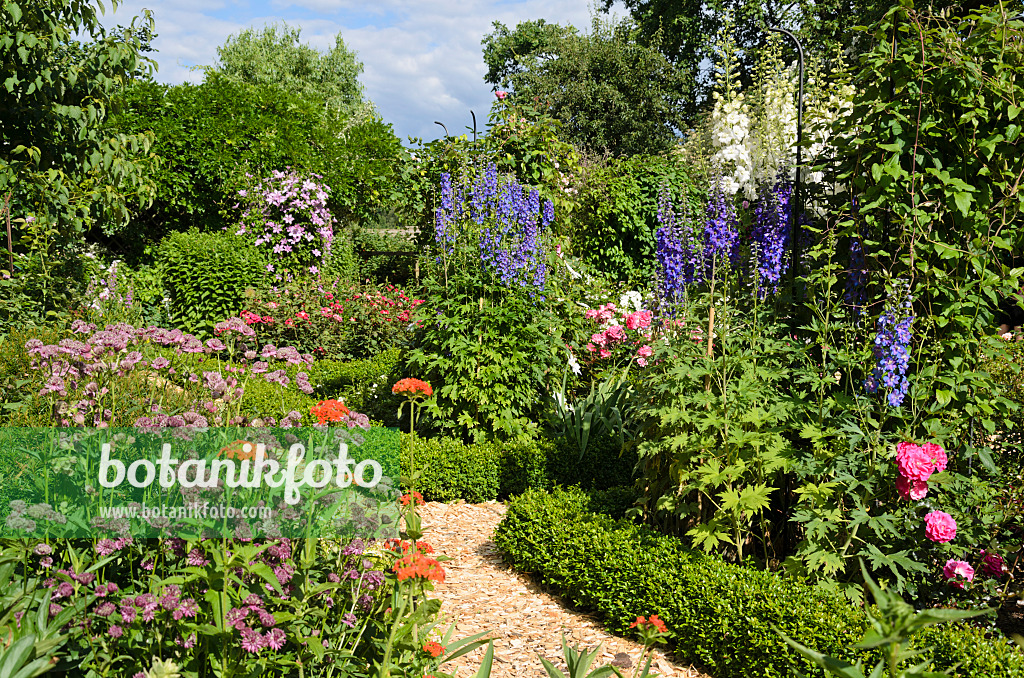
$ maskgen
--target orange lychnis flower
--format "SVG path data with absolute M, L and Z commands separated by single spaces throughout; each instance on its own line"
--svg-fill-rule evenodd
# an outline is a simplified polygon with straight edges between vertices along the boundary
M 439 562 L 420 553 L 413 552 L 397 560 L 393 566 L 393 570 L 396 574 L 399 581 L 415 578 L 420 578 L 430 581 L 443 582 L 445 578 L 445 573 Z
M 255 445 L 245 440 L 237 440 L 227 444 L 221 449 L 218 456 L 222 455 L 228 458 L 234 458 L 240 460 L 253 459 L 255 455 Z
M 421 493 L 417 491 L 414 491 L 409 494 L 404 494 L 400 497 L 400 501 L 403 506 L 408 506 L 412 500 L 416 505 L 423 505 L 425 502 Z
M 330 422 L 338 422 L 351 411 L 341 401 L 332 399 L 327 400 L 321 401 L 310 409 L 311 414 L 315 416 L 320 424 L 324 424 Z
M 433 394 L 433 390 L 430 384 L 422 380 L 411 378 L 405 378 L 400 380 L 393 386 L 392 391 L 394 394 L 407 396 L 411 398 L 420 397 L 428 397 Z
M 640 627 L 642 630 L 646 628 L 652 628 L 661 633 L 667 633 L 667 628 L 663 621 L 656 615 L 652 615 L 648 618 L 639 615 L 635 621 L 631 624 L 629 628 L 633 628 Z
M 435 658 L 440 657 L 444 653 L 446 648 L 440 644 L 434 641 L 427 641 L 423 646 L 423 651 L 431 656 Z

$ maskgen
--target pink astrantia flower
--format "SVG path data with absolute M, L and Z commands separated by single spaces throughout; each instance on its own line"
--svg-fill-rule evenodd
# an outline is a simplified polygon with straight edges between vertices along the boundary
M 954 586 L 961 589 L 965 588 L 965 582 L 972 582 L 975 574 L 975 572 L 968 562 L 950 559 L 945 565 L 943 572 L 946 579 Z M 950 581 L 955 579 L 957 581 Z
M 926 529 L 925 528 L 926 537 L 933 542 L 942 543 L 946 543 L 951 541 L 955 538 L 956 532 L 956 522 L 950 514 L 938 510 L 929 512 L 925 517 Z
M 903 499 L 919 500 L 927 496 L 928 486 L 927 482 L 917 479 L 911 479 L 901 474 L 897 477 L 896 485 L 897 491 Z

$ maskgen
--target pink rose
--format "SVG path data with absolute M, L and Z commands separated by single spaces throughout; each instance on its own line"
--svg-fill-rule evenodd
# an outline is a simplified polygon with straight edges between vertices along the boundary
M 507 96 L 507 92 L 499 90 L 495 92 L 495 96 L 500 100 L 504 100 Z
M 897 491 L 903 499 L 919 500 L 927 496 L 928 486 L 927 482 L 916 478 L 912 479 L 900 474 L 897 479 L 896 484 Z
M 897 453 L 896 457 L 899 473 L 908 478 L 926 481 L 935 470 L 935 464 L 933 456 L 926 453 L 923 448 L 915 444 L 907 442 L 897 444 Z
M 932 511 L 925 516 L 926 527 L 925 532 L 928 539 L 934 542 L 945 543 L 952 541 L 955 537 L 956 533 L 956 522 L 950 514 L 940 511 Z
M 592 353 L 596 351 L 596 347 L 593 343 L 589 343 L 585 346 L 587 350 Z
M 599 353 L 600 358 L 604 359 L 610 357 L 611 353 L 608 349 L 602 348 Z
M 955 579 L 959 577 L 968 582 L 973 581 L 975 572 L 968 562 L 950 559 L 944 566 L 943 573 L 947 581 Z M 958 588 L 965 589 L 964 581 L 959 580 L 951 583 Z
M 651 324 L 653 317 L 652 311 L 647 310 L 642 311 L 638 312 L 639 325 L 640 329 L 647 328 Z
M 935 467 L 935 472 L 940 473 L 945 470 L 948 461 L 947 456 L 944 450 L 940 445 L 933 443 L 927 443 L 922 446 L 923 453 L 933 460 Z
M 621 325 L 613 325 L 605 331 L 605 335 L 610 342 L 615 341 L 621 341 L 626 338 L 625 331 Z
M 597 319 L 598 315 L 598 311 L 595 309 L 587 309 L 584 316 L 588 319 Z
M 605 347 L 607 341 L 604 332 L 594 333 L 591 338 L 591 342 L 596 346 L 601 347 Z
M 637 352 L 638 356 L 645 357 L 650 357 L 653 353 L 652 347 L 648 345 L 644 345 Z
M 638 366 L 642 367 L 646 367 L 648 361 L 643 357 L 639 357 L 636 362 Z
M 1005 570 L 1005 564 L 1003 558 L 999 554 L 983 551 L 980 552 L 983 558 L 981 569 L 985 575 L 995 578 L 1001 578 Z

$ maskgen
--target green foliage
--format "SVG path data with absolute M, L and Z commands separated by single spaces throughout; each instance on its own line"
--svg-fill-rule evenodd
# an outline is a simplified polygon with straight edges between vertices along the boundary
M 865 650 L 876 649 L 883 655 L 871 672 L 871 677 L 881 677 L 885 670 L 891 678 L 938 678 L 951 675 L 948 671 L 939 672 L 929 671 L 929 661 L 917 663 L 915 659 L 931 648 L 915 649 L 909 646 L 910 636 L 919 630 L 945 622 L 975 617 L 986 612 L 936 608 L 921 611 L 917 611 L 894 593 L 883 591 L 871 578 L 862 560 L 861 568 L 865 583 L 872 593 L 876 609 L 867 609 L 867 614 L 871 627 L 855 648 Z M 865 674 L 860 660 L 855 664 L 832 658 L 797 643 L 779 632 L 783 639 L 802 655 L 834 675 L 847 678 L 864 678 Z M 906 662 L 913 659 L 916 663 L 911 666 L 903 666 Z
M 161 244 L 158 257 L 162 278 L 171 300 L 171 317 L 175 323 L 193 333 L 209 335 L 216 323 L 238 314 L 244 307 L 247 289 L 256 288 L 266 274 L 265 262 L 260 251 L 246 246 L 241 237 L 223 233 L 203 233 L 192 231 L 171 234 Z
M 668 625 L 670 646 L 679 658 L 699 664 L 721 678 L 746 678 L 754 675 L 769 678 L 790 677 L 794 666 L 811 675 L 824 675 L 814 664 L 795 653 L 774 633 L 773 626 L 810 648 L 853 662 L 858 658 L 848 647 L 850 641 L 862 638 L 869 625 L 864 611 L 849 604 L 840 596 L 765 572 L 725 563 L 716 558 L 684 548 L 679 540 L 627 522 L 620 522 L 587 512 L 590 499 L 580 491 L 552 493 L 528 492 L 511 504 L 495 535 L 495 542 L 518 569 L 534 574 L 542 584 L 551 586 L 574 604 L 598 613 L 612 632 L 630 634 L 629 625 L 638 615 L 656 613 Z M 950 626 L 933 635 L 929 629 L 918 643 L 936 642 L 933 660 L 948 665 L 964 662 L 954 675 L 966 678 L 977 675 L 1016 677 L 1024 675 L 1024 657 L 1004 639 L 983 640 L 977 630 Z M 993 667 L 991 673 L 972 673 L 968 667 Z
M 665 150 L 675 142 L 675 130 L 683 127 L 679 112 L 685 84 L 675 68 L 658 50 L 656 39 L 650 46 L 638 43 L 635 26 L 628 20 L 616 24 L 593 17 L 591 34 L 579 35 L 574 28 L 547 24 L 543 20 L 521 23 L 512 31 L 498 21 L 494 23 L 494 31 L 483 39 L 484 59 L 489 69 L 486 81 L 497 87 L 510 88 L 515 102 L 541 101 L 549 103 L 552 115 L 562 122 L 563 139 L 591 152 L 624 155 Z
M 408 467 L 413 458 L 417 469 L 422 470 L 415 486 L 426 500 L 448 502 L 460 499 L 473 503 L 496 500 L 499 493 L 499 470 L 498 451 L 493 445 L 468 445 L 448 437 L 432 439 L 413 438 L 403 434 L 403 465 Z M 414 443 L 415 449 L 410 451 L 410 440 Z
M 490 443 L 499 453 L 499 494 L 502 498 L 516 496 L 530 489 L 545 489 L 551 486 L 551 481 L 549 468 L 554 458 L 555 445 L 549 438 L 521 436 L 506 441 Z
M 402 375 L 400 370 L 404 364 L 404 356 L 399 348 L 391 348 L 373 357 L 355 361 L 319 360 L 309 369 L 310 383 L 315 387 L 318 398 L 343 400 L 348 407 L 388 426 L 397 426 L 402 423 L 395 416 L 402 399 L 391 393 L 391 388 Z
M 0 197 L 12 193 L 12 211 L 19 216 L 32 216 L 54 228 L 66 244 L 97 225 L 105 232 L 117 232 L 126 225 L 132 202 L 146 202 L 152 195 L 150 147 L 154 138 L 148 133 L 125 134 L 108 128 L 108 111 L 117 92 L 133 80 L 152 71 L 153 61 L 141 55 L 152 35 L 153 21 L 148 10 L 140 23 L 109 33 L 101 27 L 96 6 L 85 0 L 34 0 L 28 3 L 4 0 L 0 14 L 0 138 L 5 139 L 0 154 Z M 116 10 L 120 0 L 111 1 Z M 90 41 L 79 42 L 78 35 Z
M 302 414 L 300 426 L 310 426 L 316 423 L 316 419 L 311 415 L 310 410 L 317 402 L 315 398 L 292 389 L 285 389 L 275 384 L 268 383 L 258 375 L 253 375 L 245 384 L 239 412 L 250 421 L 259 419 L 265 422 L 269 419 L 279 422 L 290 412 L 295 411 Z
M 566 437 L 555 439 L 555 447 L 549 463 L 549 474 L 553 482 L 562 485 L 579 485 L 585 489 L 605 490 L 609 488 L 632 483 L 634 469 L 639 459 L 634 449 L 624 450 L 619 435 L 605 433 L 594 438 L 586 454 L 581 457 L 575 444 Z
M 625 422 L 624 412 L 628 413 L 633 390 L 625 371 L 620 375 L 612 373 L 602 381 L 592 383 L 589 395 L 570 403 L 566 395 L 566 386 L 569 370 L 565 369 L 560 389 L 550 396 L 548 415 L 549 422 L 558 436 L 565 436 L 579 452 L 578 461 L 585 457 L 592 436 L 596 438 L 602 435 L 617 437 L 621 447 Z
M 318 99 L 331 108 L 350 116 L 362 101 L 362 87 L 357 79 L 363 68 L 353 52 L 348 49 L 340 33 L 336 35 L 334 46 L 326 55 L 300 41 L 301 28 L 274 25 L 266 25 L 261 31 L 251 28 L 229 37 L 225 44 L 217 48 L 218 62 L 215 68 L 231 80 L 256 85 L 274 85 L 294 94 L 301 99 Z
M 657 220 L 659 193 L 664 189 L 678 210 L 694 216 L 703 215 L 705 191 L 700 190 L 693 176 L 694 171 L 674 155 L 664 156 L 638 155 L 628 158 L 595 161 L 587 168 L 579 199 L 580 204 L 573 247 L 582 260 L 592 267 L 622 281 L 649 281 L 654 274 L 657 241 L 656 234 L 660 225 Z

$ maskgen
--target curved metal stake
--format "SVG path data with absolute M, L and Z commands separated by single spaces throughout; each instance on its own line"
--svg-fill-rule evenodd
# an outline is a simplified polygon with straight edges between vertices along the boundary
M 450 136 L 446 127 L 444 124 L 438 121 L 434 121 L 434 124 L 440 125 L 444 130 L 445 132 L 445 136 L 446 138 Z

